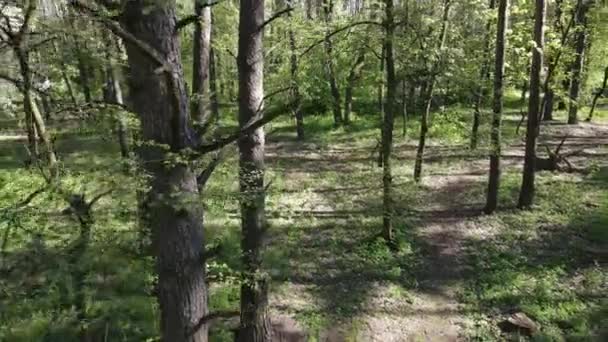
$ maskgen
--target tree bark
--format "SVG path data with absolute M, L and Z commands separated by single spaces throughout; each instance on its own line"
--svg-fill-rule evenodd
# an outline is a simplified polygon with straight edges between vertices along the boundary
M 241 319 L 236 340 L 242 342 L 270 342 L 272 333 L 268 311 L 268 294 L 269 278 L 261 271 L 262 259 L 261 255 L 266 234 L 264 172 L 264 128 L 259 128 L 238 140 L 239 152 L 239 179 L 241 194 L 241 221 L 242 235 L 241 240 L 243 271 L 240 306 L 241 310 Z M 262 115 L 264 96 L 263 80 L 264 74 L 263 36 L 264 8 L 264 0 L 241 0 L 240 8 L 238 55 L 237 60 L 239 76 L 239 124 L 241 128 Z
M 397 83 L 395 75 L 394 54 L 393 47 L 395 23 L 394 22 L 394 9 L 393 0 L 384 0 L 385 6 L 385 41 L 384 45 L 386 68 L 387 90 L 385 113 L 383 122 L 382 141 L 383 191 L 383 236 L 389 246 L 396 247 L 392 220 L 394 208 L 393 207 L 392 182 L 391 155 L 392 151 L 394 120 L 394 116 L 396 109 L 396 97 Z
M 151 57 L 132 41 L 125 41 L 131 73 L 130 85 L 133 108 L 140 116 L 143 140 L 152 143 L 138 149 L 147 171 L 151 174 L 151 186 L 145 206 L 152 234 L 158 276 L 157 293 L 161 315 L 161 340 L 165 342 L 207 342 L 207 324 L 196 325 L 207 313 L 207 287 L 205 281 L 204 248 L 202 229 L 202 208 L 199 203 L 197 178 L 190 165 L 177 162 L 165 163 L 169 157 L 165 145 L 175 154 L 198 143 L 190 124 L 188 96 L 186 91 L 181 61 L 179 37 L 176 33 L 175 1 L 170 1 L 154 7 L 146 0 L 134 0 L 126 3 L 121 18 L 123 27 L 137 39 L 157 51 L 163 60 L 163 65 Z
M 357 55 L 355 62 L 352 67 L 349 74 L 348 81 L 345 91 L 344 112 L 344 122 L 346 125 L 350 124 L 351 118 L 353 95 L 355 84 L 360 77 L 362 69 L 364 65 L 365 59 L 365 51 L 362 49 L 360 49 Z
M 484 211 L 489 214 L 495 211 L 497 207 L 498 197 L 498 192 L 500 184 L 501 169 L 500 165 L 501 149 L 501 128 L 503 105 L 504 83 L 505 61 L 505 53 L 507 41 L 506 32 L 508 25 L 508 14 L 509 0 L 499 0 L 498 9 L 498 20 L 496 40 L 495 61 L 493 110 L 491 140 L 490 165 L 488 188 L 486 206 Z
M 343 120 L 342 115 L 340 92 L 337 81 L 335 67 L 333 60 L 333 44 L 329 35 L 329 26 L 332 20 L 333 6 L 333 0 L 323 0 L 324 21 L 327 27 L 326 32 L 326 37 L 324 41 L 324 45 L 326 57 L 326 72 L 330 86 L 331 95 L 333 100 L 333 104 L 334 126 L 337 127 L 341 125 Z
M 429 128 L 429 118 L 431 110 L 437 73 L 439 68 L 439 60 L 431 67 L 430 74 L 430 79 L 428 85 L 427 93 L 425 95 L 425 108 L 422 115 L 420 134 L 415 162 L 414 173 L 414 181 L 419 182 L 421 178 L 423 158 L 426 140 L 426 136 Z M 437 53 L 441 54 L 446 42 L 448 24 L 451 5 L 451 0 L 444 0 L 441 31 L 437 48 Z
M 209 82 L 210 96 L 209 94 L 211 108 L 211 112 L 216 126 L 219 126 L 220 122 L 219 103 L 218 97 L 217 80 L 217 76 L 216 53 L 213 47 L 210 50 L 210 57 L 209 61 L 210 65 L 209 72 Z
M 538 135 L 540 114 L 540 101 L 541 71 L 543 67 L 544 31 L 544 27 L 546 12 L 546 4 L 545 0 L 535 0 L 535 12 L 534 39 L 535 45 L 532 50 L 532 64 L 530 74 L 530 95 L 528 103 L 528 115 L 526 137 L 524 165 L 522 182 L 518 204 L 518 208 L 527 208 L 532 205 L 535 193 L 535 174 L 536 152 L 536 140 Z
M 210 118 L 210 112 L 206 101 L 209 91 L 209 71 L 211 28 L 211 7 L 204 6 L 207 0 L 194 0 L 195 13 L 198 18 L 195 23 L 195 27 L 193 41 L 193 63 L 191 113 L 192 117 L 199 125 L 206 126 Z
M 578 124 L 578 119 L 579 95 L 581 86 L 584 66 L 585 50 L 586 51 L 588 30 L 587 25 L 587 15 L 589 4 L 582 0 L 576 15 L 577 30 L 575 35 L 576 47 L 576 51 L 575 60 L 572 66 L 572 75 L 569 92 L 569 101 L 568 124 Z
M 491 37 L 491 21 L 489 18 L 486 26 L 484 44 L 484 51 L 482 64 L 480 70 L 480 83 L 475 95 L 474 111 L 470 147 L 473 151 L 477 148 L 481 113 L 481 107 L 486 90 L 485 82 L 489 76 L 490 51 Z M 490 0 L 489 9 L 492 10 L 495 8 L 495 0 Z
M 553 120 L 553 116 L 554 102 L 555 95 L 554 91 L 552 87 L 549 87 L 546 92 L 543 99 L 543 105 L 542 107 L 543 111 L 542 116 L 543 114 L 543 121 L 549 121 Z

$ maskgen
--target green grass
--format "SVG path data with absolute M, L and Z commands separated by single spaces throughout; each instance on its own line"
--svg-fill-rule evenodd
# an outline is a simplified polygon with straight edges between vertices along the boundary
M 346 324 L 353 337 L 361 327 L 360 317 L 376 283 L 387 287 L 386 295 L 407 302 L 411 291 L 417 290 L 416 273 L 427 265 L 421 255 L 421 243 L 413 233 L 420 223 L 415 210 L 425 207 L 433 197 L 428 188 L 412 183 L 412 154 L 419 134 L 417 118 L 409 118 L 404 138 L 400 119 L 396 119 L 394 177 L 397 208 L 395 226 L 400 244 L 398 253 L 392 253 L 378 237 L 382 225 L 381 169 L 375 166 L 371 153 L 379 138 L 379 114 L 355 113 L 353 125 L 335 129 L 330 115 L 306 117 L 306 141 L 296 144 L 293 122 L 285 118 L 267 127 L 272 155 L 267 158 L 269 187 L 267 202 L 271 242 L 264 256 L 265 269 L 273 278 L 272 295 L 285 298 L 286 309 L 312 332 L 321 332 L 339 322 Z M 143 189 L 142 180 L 126 172 L 113 137 L 98 133 L 108 131 L 105 125 L 56 128 L 57 148 L 62 166 L 62 186 L 71 191 L 92 196 L 112 187 L 116 190 L 94 207 L 93 239 L 81 266 L 88 269 L 86 322 L 76 322 L 68 249 L 78 235 L 78 225 L 72 217 L 61 214 L 67 203 L 51 190 L 39 196 L 26 209 L 3 211 L 0 218 L 0 239 L 6 237 L 6 247 L 0 263 L 3 274 L 0 278 L 0 341 L 76 341 L 81 323 L 96 337 L 107 335 L 107 341 L 154 341 L 158 335 L 158 309 L 151 291 L 154 283 L 153 260 L 141 255 L 142 238 L 136 216 L 137 190 Z M 509 209 L 480 221 L 499 228 L 492 240 L 470 240 L 470 268 L 475 277 L 466 280 L 462 297 L 480 324 L 472 333 L 483 339 L 498 338 L 488 321 L 489 315 L 514 307 L 542 322 L 544 334 L 585 339 L 607 322 L 600 300 L 606 283 L 606 268 L 588 259 L 589 240 L 602 246 L 607 240 L 608 201 L 604 196 L 607 186 L 606 169 L 601 169 L 581 180 L 575 177 L 558 179 L 551 173 L 539 174 L 538 201 L 534 211 L 522 212 Z M 210 304 L 212 309 L 237 309 L 239 300 L 240 242 L 237 161 L 235 148 L 230 150 L 224 163 L 217 169 L 200 200 L 205 205 L 207 244 L 222 246 L 220 254 L 208 267 L 211 283 Z M 456 171 L 484 155 L 488 142 L 489 112 L 483 112 L 479 151 L 468 151 L 471 109 L 455 106 L 433 114 L 429 144 L 450 146 L 450 150 L 425 164 L 425 174 Z M 37 171 L 23 169 L 24 151 L 19 142 L 0 141 L 0 208 L 10 207 L 44 184 Z M 500 195 L 501 204 L 506 208 L 514 207 L 520 174 L 506 173 Z M 483 202 L 486 185 L 479 182 L 454 195 L 453 200 L 470 206 Z M 506 143 L 521 139 L 515 133 L 518 115 L 507 115 L 504 133 Z M 227 330 L 214 329 L 213 341 L 230 341 Z M 292 309 L 295 294 L 310 299 L 303 308 Z M 273 151 L 275 143 L 282 144 L 284 149 Z M 223 129 L 228 131 L 235 122 L 230 121 Z M 303 287 L 294 293 L 294 285 Z

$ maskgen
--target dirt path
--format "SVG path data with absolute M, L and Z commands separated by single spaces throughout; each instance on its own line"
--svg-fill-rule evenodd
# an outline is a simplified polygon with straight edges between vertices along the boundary
M 487 176 L 487 158 L 468 159 L 465 164 L 456 157 L 443 171 L 433 173 L 432 168 L 423 179 L 424 197 L 416 206 L 419 221 L 414 230 L 413 237 L 420 249 L 419 256 L 425 263 L 416 268 L 413 275 L 418 283 L 403 296 L 395 296 L 393 287 L 387 282 L 375 282 L 370 284 L 359 313 L 347 321 L 338 322 L 318 335 L 320 341 L 461 341 L 463 328 L 471 323 L 458 300 L 458 293 L 467 275 L 466 242 L 472 238 L 482 239 L 493 235 L 496 227 L 488 225 L 481 214 L 483 194 L 471 195 L 468 191 L 472 188 L 484 188 Z M 563 136 L 569 136 L 564 148 L 565 153 L 576 151 L 570 160 L 579 167 L 587 166 L 591 163 L 608 162 L 605 149 L 608 145 L 608 125 L 584 123 L 576 126 L 550 125 L 543 128 L 540 144 L 557 145 Z M 329 170 L 333 164 L 343 165 L 342 172 L 357 172 L 347 162 L 369 162 L 369 151 L 348 150 L 342 146 L 333 146 L 326 151 L 313 146 L 298 149 L 296 154 L 299 177 L 315 177 L 315 170 Z M 516 171 L 520 168 L 523 161 L 523 147 L 520 142 L 504 150 L 503 168 Z M 445 150 L 459 150 L 459 148 L 429 147 L 427 155 L 440 162 L 444 162 Z M 328 199 L 318 195 L 317 210 L 330 212 L 337 209 Z M 304 298 L 303 289 L 293 286 L 289 295 L 278 300 L 285 302 Z M 397 149 L 400 158 L 407 160 L 412 152 L 408 148 Z M 293 147 L 281 145 L 274 152 L 276 157 L 287 150 L 294 152 Z M 306 307 L 315 297 L 300 303 L 300 308 Z M 314 281 L 308 286 L 326 286 Z M 349 292 L 349 284 L 345 284 L 342 289 Z M 309 168 L 302 167 L 310 162 Z M 339 281 L 330 277 L 330 281 Z

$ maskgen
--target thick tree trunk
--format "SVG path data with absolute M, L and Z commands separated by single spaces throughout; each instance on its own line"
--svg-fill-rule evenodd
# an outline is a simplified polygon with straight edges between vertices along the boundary
M 209 91 L 209 70 L 210 50 L 211 28 L 211 7 L 204 7 L 206 1 L 202 0 L 194 0 L 195 13 L 199 18 L 195 23 L 195 28 L 193 40 L 193 64 L 191 113 L 193 120 L 203 126 L 207 125 L 211 114 L 207 102 L 207 98 Z
M 488 189 L 486 206 L 484 211 L 489 214 L 496 210 L 498 199 L 498 192 L 500 184 L 501 166 L 500 168 L 501 148 L 501 126 L 503 106 L 504 81 L 505 61 L 505 53 L 507 41 L 506 32 L 508 25 L 508 14 L 509 0 L 499 0 L 498 9 L 498 24 L 497 28 L 495 60 L 493 110 L 491 138 L 490 165 Z
M 239 179 L 241 194 L 241 214 L 242 236 L 241 241 L 243 268 L 243 276 L 241 288 L 241 320 L 236 339 L 241 342 L 270 342 L 272 334 L 268 309 L 268 294 L 269 278 L 261 271 L 262 253 L 266 233 L 265 210 L 264 166 L 264 128 L 259 128 L 239 140 Z M 243 127 L 253 120 L 260 117 L 262 113 L 264 97 L 264 90 L 263 86 L 264 70 L 263 40 L 264 0 L 241 0 L 240 7 L 238 56 L 237 60 L 239 75 L 239 126 Z
M 481 107 L 486 91 L 486 81 L 489 76 L 490 53 L 491 35 L 491 20 L 488 20 L 486 26 L 484 44 L 484 51 L 482 63 L 480 70 L 480 80 L 479 86 L 475 94 L 473 121 L 471 136 L 470 147 L 473 151 L 477 148 L 481 113 Z M 489 9 L 492 10 L 495 8 L 495 0 L 490 0 Z
M 528 103 L 528 114 L 523 177 L 518 204 L 518 208 L 526 208 L 532 205 L 535 193 L 535 174 L 536 152 L 536 140 L 538 135 L 540 114 L 540 101 L 541 71 L 543 67 L 544 37 L 544 27 L 546 11 L 546 4 L 545 0 L 536 0 L 535 14 L 534 37 L 535 46 L 532 50 L 532 64 L 530 74 L 530 95 Z
M 391 159 L 393 138 L 394 116 L 396 109 L 396 99 L 397 81 L 395 75 L 394 54 L 393 47 L 395 23 L 394 24 L 393 0 L 384 0 L 385 4 L 385 40 L 384 49 L 385 53 L 387 88 L 386 104 L 383 125 L 382 137 L 383 181 L 383 236 L 386 242 L 391 246 L 396 247 L 392 219 L 394 211 L 392 189 L 392 178 Z
M 346 125 L 350 124 L 351 118 L 353 95 L 355 84 L 360 77 L 362 69 L 364 65 L 365 59 L 365 52 L 362 48 L 358 53 L 356 60 L 351 69 L 349 74 L 348 81 L 345 91 L 344 112 L 344 122 Z
M 296 122 L 296 126 L 297 140 L 304 140 L 304 120 L 301 105 L 301 96 L 300 94 L 297 76 L 298 64 L 297 48 L 296 44 L 295 33 L 293 29 L 291 21 L 293 21 L 291 11 L 287 14 L 290 19 L 290 25 L 288 35 L 289 35 L 290 53 L 290 63 L 291 89 L 291 95 L 294 101 L 293 112 Z
M 438 71 L 438 62 L 430 69 L 430 79 L 428 85 L 427 93 L 425 95 L 425 107 L 422 116 L 420 134 L 415 162 L 414 173 L 414 181 L 419 182 L 421 178 L 423 158 L 426 141 L 426 137 L 429 127 L 429 118 L 432 106 L 432 103 L 436 81 L 436 75 Z M 437 53 L 441 53 L 445 45 L 449 18 L 449 14 L 451 6 L 451 0 L 444 0 L 444 5 L 442 19 L 442 26 L 437 48 Z
M 587 44 L 587 20 L 588 4 L 583 1 L 578 10 L 576 17 L 577 31 L 575 36 L 576 46 L 576 53 L 575 60 L 572 66 L 572 75 L 569 92 L 569 101 L 568 124 L 574 124 L 578 123 L 579 94 L 580 92 L 584 69 L 585 52 Z
M 140 41 L 155 49 L 162 58 L 165 70 L 159 74 L 159 62 L 152 59 L 131 41 L 125 41 L 131 73 L 131 95 L 134 109 L 140 116 L 143 140 L 155 143 L 138 150 L 145 163 L 145 167 L 152 177 L 150 190 L 144 207 L 148 208 L 146 221 L 150 223 L 158 275 L 157 294 L 161 315 L 161 340 L 165 342 L 207 342 L 207 324 L 197 325 L 207 313 L 207 287 L 205 282 L 204 245 L 202 230 L 202 209 L 198 195 L 198 186 L 195 174 L 189 165 L 183 164 L 165 165 L 164 160 L 169 157 L 164 148 L 155 146 L 161 145 L 168 146 L 174 154 L 198 143 L 189 124 L 188 102 L 181 62 L 179 37 L 175 33 L 176 20 L 175 13 L 175 3 L 171 1 L 154 7 L 144 0 L 134 0 L 127 3 L 121 18 L 122 24 L 128 32 Z
M 589 114 L 587 119 L 585 120 L 588 121 L 588 122 L 592 120 L 595 109 L 597 105 L 597 103 L 600 97 L 602 97 L 604 93 L 607 88 L 608 78 L 608 65 L 604 70 L 604 75 L 601 88 L 597 90 L 597 91 L 593 98 Z
M 326 58 L 326 72 L 330 86 L 331 95 L 333 100 L 332 106 L 333 108 L 334 122 L 334 126 L 337 127 L 341 125 L 343 120 L 342 115 L 340 92 L 337 81 L 335 66 L 333 60 L 333 44 L 331 40 L 328 36 L 330 32 L 329 27 L 332 19 L 333 7 L 333 0 L 323 0 L 323 7 L 325 23 L 327 27 L 326 37 L 324 43 Z

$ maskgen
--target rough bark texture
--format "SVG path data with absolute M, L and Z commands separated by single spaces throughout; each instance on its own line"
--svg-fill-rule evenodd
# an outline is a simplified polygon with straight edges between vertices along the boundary
M 266 231 L 265 214 L 264 161 L 264 128 L 259 128 L 239 139 L 239 180 L 241 192 L 241 216 L 242 234 L 241 241 L 243 268 L 243 276 L 241 288 L 241 321 L 235 340 L 243 342 L 267 342 L 271 340 L 272 333 L 268 311 L 268 278 L 261 270 L 261 255 Z M 239 125 L 243 127 L 262 114 L 264 96 L 263 79 L 264 60 L 263 53 L 263 31 L 261 27 L 264 21 L 264 0 L 241 0 L 240 5 L 239 37 L 237 62 L 239 74 Z
M 500 183 L 501 167 L 500 169 L 501 146 L 501 126 L 503 106 L 504 80 L 506 40 L 506 30 L 508 26 L 508 12 L 509 0 L 499 0 L 498 11 L 498 19 L 496 40 L 494 82 L 493 111 L 491 137 L 490 166 L 487 199 L 485 210 L 488 214 L 494 212 L 497 206 L 498 194 Z
M 334 124 L 336 127 L 342 125 L 342 114 L 340 92 L 337 81 L 335 68 L 333 60 L 333 44 L 329 36 L 329 26 L 332 20 L 333 6 L 333 0 L 323 0 L 324 19 L 327 27 L 326 37 L 324 43 L 326 58 L 326 72 L 330 86 L 330 89 L 333 101 L 332 105 L 334 118 Z
M 161 340 L 167 342 L 207 342 L 207 327 L 204 323 L 194 331 L 193 327 L 207 314 L 207 291 L 203 259 L 202 209 L 199 203 L 196 176 L 189 166 L 181 164 L 165 165 L 162 161 L 167 158 L 166 149 L 154 146 L 148 146 L 138 150 L 151 177 L 151 189 L 147 197 L 147 220 L 150 224 L 158 274 L 157 294 L 161 315 Z M 189 124 L 188 101 L 183 75 L 178 37 L 175 33 L 175 3 L 171 1 L 160 6 L 151 6 L 146 0 L 134 0 L 127 3 L 121 18 L 123 26 L 134 37 L 157 51 L 164 61 L 164 71 L 158 72 L 160 65 L 131 41 L 125 41 L 131 73 L 130 82 L 133 108 L 140 115 L 143 140 L 167 146 L 176 153 L 197 143 Z
M 425 107 L 422 115 L 419 141 L 416 156 L 414 170 L 414 181 L 419 182 L 421 178 L 423 158 L 426 141 L 426 137 L 429 127 L 429 118 L 431 110 L 437 73 L 439 68 L 439 61 L 431 67 L 430 74 L 430 78 L 428 85 L 427 93 L 425 95 Z M 441 31 L 437 48 L 437 53 L 441 54 L 446 42 L 448 24 L 451 5 L 451 0 L 444 0 Z
M 210 50 L 211 28 L 211 8 L 207 6 L 203 7 L 207 0 L 194 0 L 195 13 L 199 18 L 195 23 L 195 27 L 193 41 L 193 63 L 191 113 L 193 119 L 200 124 L 205 125 L 209 120 L 211 114 L 207 105 L 207 98 L 209 91 L 209 70 Z
M 577 30 L 575 35 L 576 49 L 576 55 L 572 67 L 572 75 L 569 92 L 569 103 L 568 124 L 574 124 L 578 123 L 578 119 L 579 95 L 581 87 L 584 66 L 585 52 L 587 44 L 587 14 L 589 6 L 588 2 L 582 1 L 580 6 L 576 15 L 576 20 Z
M 394 117 L 396 109 L 396 99 L 397 81 L 395 75 L 394 55 L 393 46 L 395 24 L 394 26 L 393 0 L 385 0 L 385 42 L 384 46 L 386 65 L 387 93 L 382 135 L 383 179 L 383 236 L 387 243 L 394 246 L 394 235 L 392 221 L 393 212 L 392 181 L 391 156 L 392 150 L 394 121 Z
M 536 142 L 539 128 L 541 73 L 543 65 L 544 33 L 544 27 L 546 11 L 546 4 L 545 0 L 536 0 L 535 11 L 534 38 L 535 45 L 532 50 L 532 62 L 530 74 L 530 94 L 528 104 L 527 126 L 526 137 L 523 177 L 518 204 L 518 208 L 526 208 L 531 206 L 533 202 L 535 191 L 535 174 L 536 152 Z
M 486 81 L 489 77 L 490 52 L 491 36 L 491 20 L 488 19 L 486 26 L 484 44 L 484 51 L 482 63 L 480 70 L 480 83 L 475 95 L 473 122 L 471 135 L 470 148 L 473 150 L 477 148 L 478 140 L 478 134 L 480 123 L 481 107 L 486 91 Z M 495 8 L 495 0 L 490 0 L 489 9 L 492 10 Z
M 360 77 L 361 76 L 361 72 L 365 62 L 365 51 L 362 49 L 359 50 L 356 60 L 351 69 L 349 74 L 348 81 L 345 91 L 344 110 L 344 122 L 346 125 L 350 124 L 351 118 L 353 95 L 355 84 Z

